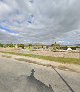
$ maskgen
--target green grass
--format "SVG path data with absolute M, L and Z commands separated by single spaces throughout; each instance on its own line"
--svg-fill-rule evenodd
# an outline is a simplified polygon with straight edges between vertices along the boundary
M 8 54 L 6 53 L 11 54 L 23 56 L 25 56 L 29 57 L 42 59 L 52 61 L 63 63 L 72 64 L 79 64 L 80 66 L 80 59 L 74 58 L 68 58 L 58 57 L 46 56 L 39 55 L 29 54 L 25 54 L 12 52 L 2 52 L 4 53 Z

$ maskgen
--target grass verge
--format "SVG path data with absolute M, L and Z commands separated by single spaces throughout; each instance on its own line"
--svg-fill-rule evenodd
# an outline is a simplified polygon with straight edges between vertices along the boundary
M 74 64 L 79 64 L 80 66 L 80 59 L 72 58 L 68 58 L 58 57 L 46 56 L 39 55 L 29 54 L 25 54 L 12 52 L 3 52 L 1 53 L 5 53 L 8 54 L 6 53 L 10 54 L 17 55 L 30 57 L 35 58 L 46 60 L 53 61 L 61 63 Z

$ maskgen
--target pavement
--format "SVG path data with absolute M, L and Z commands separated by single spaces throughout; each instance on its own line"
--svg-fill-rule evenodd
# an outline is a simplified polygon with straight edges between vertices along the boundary
M 4 57 L 0 56 L 0 92 L 80 92 L 80 73 L 72 71 L 67 70 L 69 71 L 62 70 L 58 68 L 54 67 L 46 67 L 48 66 L 39 65 L 35 63 L 31 63 L 22 61 L 19 61 L 13 58 L 8 57 Z

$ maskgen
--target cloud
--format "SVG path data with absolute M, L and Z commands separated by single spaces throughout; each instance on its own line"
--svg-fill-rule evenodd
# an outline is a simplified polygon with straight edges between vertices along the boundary
M 0 16 L 2 16 L 7 13 L 11 11 L 10 7 L 6 4 L 0 1 Z
M 8 29 L 5 27 L 0 26 L 0 31 L 7 34 L 11 35 L 18 36 L 18 33 L 12 30 Z
M 7 27 L 8 29 L 16 31 L 13 33 L 15 36 L 15 32 L 17 32 L 20 36 L 21 37 L 22 35 L 22 38 L 19 38 L 24 42 L 38 42 L 51 43 L 55 41 L 55 40 L 60 42 L 60 38 L 61 39 L 65 38 L 64 40 L 66 44 L 68 39 L 69 40 L 71 44 L 72 39 L 74 44 L 76 41 L 77 40 L 77 43 L 79 43 L 80 36 L 75 41 L 75 36 L 77 36 L 80 32 L 76 32 L 76 30 L 80 30 L 80 11 L 79 13 L 80 5 L 80 1 L 72 0 L 39 0 L 13 0 L 15 1 L 7 0 L 1 0 L 0 3 L 0 16 L 4 17 L 1 19 L 0 20 L 0 25 L 3 26 Z M 3 39 L 5 39 L 5 35 L 3 35 Z M 6 37 L 8 36 L 6 33 Z M 66 38 L 65 37 L 66 36 L 67 36 Z M 56 40 L 57 39 L 59 40 Z

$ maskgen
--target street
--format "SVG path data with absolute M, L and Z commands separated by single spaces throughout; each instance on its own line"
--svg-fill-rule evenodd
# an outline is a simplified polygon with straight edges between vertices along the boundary
M 68 71 L 66 71 L 55 68 L 48 67 L 40 65 L 30 63 L 22 61 L 18 61 L 13 59 L 7 58 L 1 58 L 0 56 L 0 92 L 80 92 L 80 73 Z

